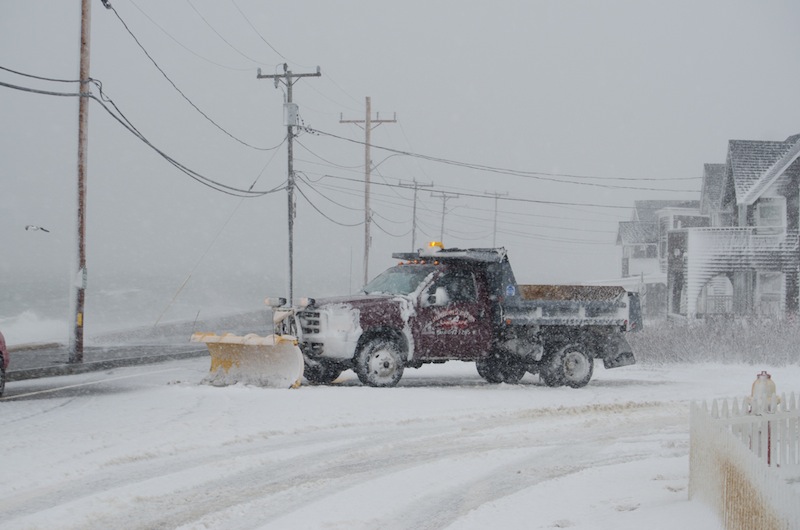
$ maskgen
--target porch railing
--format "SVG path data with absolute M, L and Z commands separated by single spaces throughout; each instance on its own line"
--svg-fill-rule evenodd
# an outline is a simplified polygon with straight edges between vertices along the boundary
M 741 228 L 688 228 L 687 257 L 685 268 L 687 291 L 688 313 L 696 313 L 701 309 L 696 306 L 701 290 L 707 281 L 718 274 L 743 270 L 782 271 L 796 270 L 800 261 L 800 232 L 794 230 L 779 234 L 765 235 L 756 227 L 745 227 Z

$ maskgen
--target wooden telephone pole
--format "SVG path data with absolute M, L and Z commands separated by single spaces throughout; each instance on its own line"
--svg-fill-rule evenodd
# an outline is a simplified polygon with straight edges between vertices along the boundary
M 363 271 L 364 275 L 363 286 L 369 281 L 368 267 L 369 259 L 369 249 L 371 244 L 370 229 L 371 219 L 370 198 L 371 159 L 370 154 L 371 130 L 376 127 L 384 123 L 396 123 L 396 112 L 393 119 L 380 119 L 379 114 L 373 120 L 371 114 L 371 98 L 366 96 L 366 116 L 364 120 L 344 120 L 340 114 L 340 123 L 353 123 L 359 126 L 362 124 L 365 131 L 365 206 L 364 210 L 365 214 L 365 231 L 364 254 Z
M 399 186 L 414 189 L 414 193 L 412 213 L 412 229 L 411 252 L 416 251 L 416 220 L 417 200 L 417 196 L 419 188 L 428 188 L 433 187 L 434 183 L 428 184 L 420 184 L 413 178 L 413 185 L 398 183 Z
M 508 196 L 508 193 L 488 192 L 483 192 L 488 196 L 494 197 L 494 214 L 493 231 L 493 235 L 492 248 L 496 248 L 497 223 L 498 209 L 498 198 Z
M 74 299 L 73 328 L 70 335 L 69 358 L 70 363 L 83 363 L 84 315 L 85 293 L 87 282 L 85 234 L 86 236 L 86 183 L 87 167 L 89 86 L 90 80 L 90 19 L 91 9 L 89 0 L 82 0 L 81 5 L 82 14 L 79 75 L 80 87 L 78 126 L 78 178 L 77 201 L 78 205 L 77 234 L 78 245 L 76 290 Z
M 293 238 L 295 211 L 295 201 L 294 197 L 295 179 L 293 168 L 293 148 L 294 128 L 297 124 L 297 108 L 292 99 L 292 88 L 297 79 L 305 77 L 321 77 L 321 72 L 318 66 L 316 73 L 306 73 L 296 74 L 288 69 L 288 65 L 284 63 L 284 74 L 262 75 L 259 67 L 257 74 L 257 79 L 274 79 L 276 89 L 282 82 L 286 87 L 286 102 L 284 108 L 284 120 L 287 127 L 288 163 L 287 184 L 288 214 L 288 256 L 287 303 L 293 306 Z
M 457 198 L 460 196 L 457 194 L 450 194 L 443 192 L 437 193 L 432 193 L 431 196 L 437 198 L 442 198 L 442 212 L 441 229 L 439 242 L 444 242 L 445 225 L 446 203 L 449 199 Z

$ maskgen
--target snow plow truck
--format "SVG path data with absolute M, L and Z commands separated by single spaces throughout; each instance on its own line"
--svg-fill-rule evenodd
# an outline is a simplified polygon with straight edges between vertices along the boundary
M 435 244 L 417 252 L 392 254 L 400 263 L 379 274 L 356 295 L 322 299 L 305 298 L 296 307 L 287 306 L 285 299 L 268 299 L 276 330 L 270 341 L 283 347 L 264 345 L 245 352 L 234 352 L 231 358 L 252 356 L 262 360 L 237 359 L 257 370 L 284 370 L 290 365 L 299 381 L 299 364 L 308 383 L 331 384 L 345 369 L 353 369 L 363 384 L 376 387 L 397 386 L 405 369 L 454 360 L 475 362 L 478 374 L 490 383 L 518 383 L 526 373 L 538 374 L 548 386 L 584 387 L 592 377 L 595 359 L 601 360 L 607 369 L 636 363 L 625 335 L 643 326 L 638 295 L 616 286 L 542 285 L 517 285 L 505 248 L 447 249 Z M 210 343 L 221 340 L 214 334 L 196 334 L 192 340 Z M 230 363 L 230 350 L 224 348 L 215 355 Z M 223 371 L 212 350 L 212 372 Z M 281 380 L 290 381 L 294 374 L 284 373 Z M 244 342 L 244 337 L 232 337 L 228 340 Z M 297 346 L 286 347 L 286 340 Z

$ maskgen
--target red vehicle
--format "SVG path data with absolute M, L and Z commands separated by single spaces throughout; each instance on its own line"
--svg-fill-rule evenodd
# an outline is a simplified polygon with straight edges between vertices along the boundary
M 505 249 L 450 249 L 432 248 L 427 252 L 394 254 L 402 263 L 385 271 L 365 286 L 360 295 L 316 300 L 307 299 L 297 308 L 275 307 L 278 332 L 296 336 L 305 361 L 304 376 L 312 383 L 330 383 L 345 369 L 352 368 L 364 384 L 372 386 L 395 386 L 402 376 L 404 368 L 451 360 L 474 361 L 481 376 L 491 383 L 517 383 L 526 372 L 539 373 L 547 385 L 581 387 L 588 383 L 592 375 L 594 358 L 601 358 L 608 369 L 636 362 L 623 333 L 641 327 L 638 297 L 620 287 L 553 286 L 517 285 Z
M 10 358 L 3 334 L 0 331 L 0 398 L 3 394 L 6 381 L 6 371 L 10 362 Z

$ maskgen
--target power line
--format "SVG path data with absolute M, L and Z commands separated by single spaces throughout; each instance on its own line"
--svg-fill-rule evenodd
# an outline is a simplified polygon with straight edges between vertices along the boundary
M 498 224 L 497 233 L 503 233 L 507 231 L 502 226 L 509 225 L 521 226 L 533 229 L 548 229 L 583 233 L 616 234 L 616 230 L 597 230 L 589 228 L 578 228 L 562 226 L 545 225 L 529 222 L 516 222 L 498 217 Z M 360 210 L 342 204 L 319 192 L 316 188 L 319 187 L 349 194 L 358 193 L 363 190 L 354 189 L 316 183 L 312 188 L 329 201 L 343 208 L 353 211 Z M 482 226 L 486 223 L 491 223 L 492 219 L 478 217 L 452 211 L 451 215 L 459 218 L 478 222 L 478 226 Z M 503 216 L 512 215 L 518 215 L 569 220 L 574 219 L 561 216 L 553 216 L 514 212 L 502 212 Z M 384 203 L 399 208 L 405 209 L 408 205 L 377 199 L 377 202 Z M 395 221 L 387 218 L 374 211 L 375 215 L 389 222 L 402 225 L 403 221 Z M 493 210 L 470 207 L 471 210 L 493 212 Z M 423 210 L 431 214 L 436 213 L 433 209 L 423 207 Z M 372 193 L 378 197 L 393 197 Z M 306 177 L 305 182 L 311 184 Z M 400 184 L 404 187 L 412 187 Z M 453 229 L 447 232 L 453 233 Z
M 653 188 L 600 184 L 589 182 L 578 182 L 559 179 L 553 177 L 560 177 L 593 180 L 650 181 L 662 181 L 662 179 L 643 177 L 639 178 L 621 177 L 605 177 L 569 174 L 537 171 L 525 171 L 464 162 L 385 147 L 372 144 L 374 148 L 411 157 L 454 166 L 467 168 L 475 170 L 555 182 L 618 189 L 631 189 L 643 191 L 688 192 L 694 192 L 698 190 L 675 190 L 659 188 Z M 363 142 L 310 128 L 306 128 L 308 132 L 322 135 L 349 142 L 363 145 Z M 697 180 L 702 177 L 674 178 L 670 180 Z
M 542 218 L 579 222 L 610 223 L 619 223 L 618 215 L 612 220 L 555 215 L 539 214 L 528 212 L 517 212 L 505 210 L 503 216 L 516 216 Z M 309 173 L 321 177 L 313 181 L 316 187 L 333 190 L 350 195 L 356 194 L 361 196 L 363 189 L 345 187 L 321 183 L 326 177 L 352 181 L 360 184 L 360 180 L 304 171 L 307 181 Z M 561 229 L 575 231 L 610 233 L 617 233 L 615 231 L 591 230 L 593 229 L 546 226 L 548 228 Z M 397 193 L 391 195 L 381 194 L 373 192 L 373 196 L 391 199 L 399 198 L 405 201 L 410 200 Z M 380 202 L 400 208 L 407 208 L 407 205 L 385 200 L 376 199 Z M 406 184 L 401 180 L 397 185 L 385 184 L 392 190 L 397 187 L 410 188 L 412 184 Z M 489 219 L 477 218 L 462 214 L 454 213 L 458 217 L 480 220 L 489 222 Z M 523 226 L 531 226 L 531 223 L 525 223 L 509 221 L 501 221 L 506 224 L 517 224 Z M 420 210 L 433 214 L 437 212 L 430 207 L 424 206 Z M 493 209 L 470 207 L 471 210 L 478 211 L 493 212 Z M 477 197 L 486 198 L 481 195 L 471 195 Z M 424 200 L 418 200 L 424 205 Z M 565 206 L 558 206 L 564 208 Z
M 352 211 L 362 211 L 361 208 L 350 207 L 340 203 L 325 195 L 318 190 L 316 188 L 307 178 L 303 178 L 304 173 L 295 171 L 295 173 L 299 178 L 303 182 L 311 189 L 319 195 L 328 201 L 342 208 Z
M 310 154 L 326 163 L 331 167 L 350 170 L 359 169 L 365 166 L 362 164 L 351 166 L 342 165 L 331 161 L 319 155 L 305 145 L 296 138 L 295 139 L 298 145 L 299 145 Z M 299 159 L 295 159 L 299 161 L 304 161 Z M 310 163 L 314 163 L 306 161 L 304 162 Z
M 196 52 L 178 40 L 159 24 L 148 14 L 133 0 L 129 0 L 132 5 L 154 25 L 160 30 L 169 38 L 174 42 L 193 55 L 209 63 L 222 68 L 235 71 L 250 71 L 251 67 L 238 68 L 216 62 Z
M 296 188 L 298 192 L 312 207 L 317 212 L 328 220 L 340 226 L 347 227 L 352 227 L 361 226 L 363 223 L 363 221 L 351 224 L 345 223 L 340 222 L 335 220 L 320 210 L 302 191 L 301 187 L 297 186 Z
M 209 122 L 222 132 L 237 142 L 241 144 L 256 150 L 268 151 L 276 149 L 283 143 L 268 148 L 255 146 L 239 138 L 228 131 L 211 118 L 192 101 L 171 79 L 144 47 L 125 22 L 113 6 L 108 5 L 107 7 L 112 10 L 125 29 L 143 52 L 156 68 L 177 92 L 199 113 Z
M 69 93 L 44 90 L 25 87 L 4 82 L 0 82 L 1 86 L 21 91 L 44 95 L 64 97 L 86 97 L 94 100 L 100 104 L 116 121 L 137 138 L 182 172 L 200 183 L 217 191 L 233 196 L 251 198 L 271 194 L 284 188 L 283 184 L 271 190 L 265 191 L 258 191 L 246 190 L 227 185 L 205 176 L 187 167 L 170 156 L 150 142 L 128 119 L 109 98 L 103 94 L 101 89 L 101 93 L 105 99 L 99 98 L 93 94 Z M 119 114 L 119 116 L 106 106 L 106 101 L 112 104 Z M 93 80 L 100 87 L 98 80 Z
M 501 197 L 499 200 L 514 202 L 541 204 L 561 206 L 565 205 L 570 206 L 593 207 L 601 208 L 620 209 L 630 210 L 634 206 L 609 205 L 589 203 L 580 203 L 557 201 L 551 201 L 513 197 Z M 354 182 L 361 182 L 356 179 L 326 174 L 326 177 Z M 459 195 L 471 197 L 485 198 L 484 194 L 460 192 Z M 375 182 L 374 184 L 379 186 L 400 187 L 399 185 L 394 185 L 386 183 Z
M 26 73 L 9 68 L 1 66 L 0 65 L 0 69 L 14 74 L 30 78 L 41 80 L 54 82 L 69 83 L 81 83 L 79 79 L 73 80 L 44 77 Z
M 249 19 L 234 0 L 231 0 L 231 2 L 250 27 L 267 46 L 280 57 L 286 61 L 289 60 L 282 54 L 269 42 L 262 35 L 250 21 Z
M 390 232 L 385 229 L 374 219 L 372 219 L 372 221 L 379 230 L 380 230 L 387 235 L 388 235 L 395 238 L 401 238 L 406 236 L 412 231 L 410 230 L 408 231 L 403 234 L 394 234 Z
M 218 31 L 214 27 L 200 12 L 193 4 L 191 0 L 186 0 L 187 3 L 191 8 L 216 35 L 226 44 L 237 53 L 243 57 L 251 61 L 255 64 L 259 65 L 261 62 L 245 54 L 240 50 L 234 46 Z

